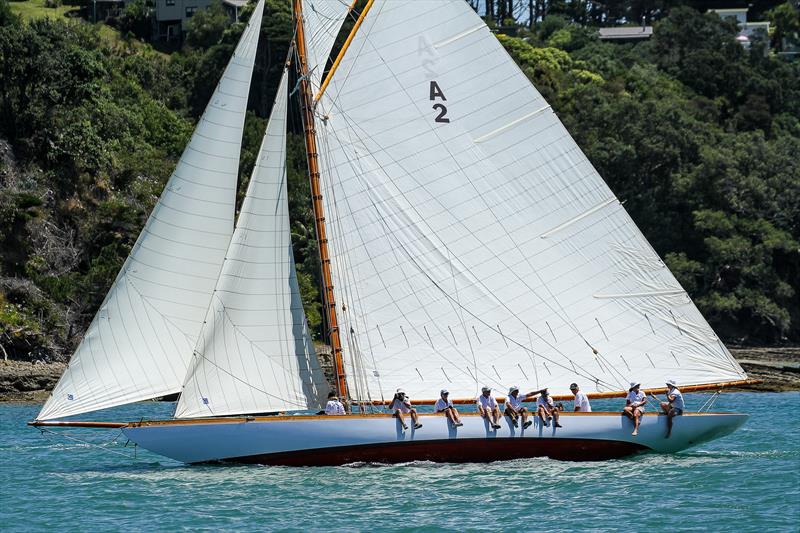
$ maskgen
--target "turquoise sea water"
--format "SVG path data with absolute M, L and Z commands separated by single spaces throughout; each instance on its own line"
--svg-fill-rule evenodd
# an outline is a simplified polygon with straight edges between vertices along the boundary
M 0 531 L 27 531 L 324 530 L 347 531 L 356 530 L 629 531 L 800 531 L 800 393 L 739 393 L 721 395 L 714 410 L 747 412 L 752 416 L 745 426 L 732 435 L 679 454 L 642 456 L 605 462 L 573 463 L 536 459 L 478 465 L 444 465 L 417 463 L 391 466 L 363 465 L 327 468 L 236 466 L 187 466 L 140 450 L 121 447 L 126 441 L 112 442 L 118 431 L 70 429 L 65 435 L 95 443 L 98 447 L 47 434 L 24 425 L 39 412 L 36 404 L 0 404 Z M 83 418 L 125 420 L 170 416 L 172 404 L 142 403 Z M 686 395 L 688 408 L 697 409 L 708 396 Z M 619 401 L 592 402 L 595 408 L 617 409 Z

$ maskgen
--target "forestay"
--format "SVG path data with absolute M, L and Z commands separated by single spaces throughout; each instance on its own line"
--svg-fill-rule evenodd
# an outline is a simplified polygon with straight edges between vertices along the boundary
M 81 413 L 179 392 L 233 229 L 236 186 L 244 118 L 261 23 L 264 2 L 260 0 L 220 81 L 177 166 L 116 279 L 64 373 L 38 417 L 43 420 Z
M 305 33 L 305 41 L 310 80 L 314 92 L 320 87 L 321 81 L 332 47 L 344 20 L 349 11 L 348 0 L 302 0 L 303 20 L 303 25 Z
M 287 76 L 285 71 L 223 267 L 176 411 L 176 417 L 181 418 L 319 408 L 328 390 L 307 327 L 295 271 L 290 231 L 286 182 L 286 142 Z
M 317 123 L 328 225 L 347 370 L 355 395 L 363 399 L 391 396 L 396 387 L 404 387 L 413 399 L 435 398 L 440 388 L 449 388 L 452 397 L 472 397 L 484 383 L 503 391 L 513 383 L 530 390 L 546 386 L 562 394 L 576 380 L 586 392 L 624 390 L 633 380 L 660 387 L 668 377 L 682 384 L 700 384 L 746 378 L 743 372 L 540 95 L 464 0 L 399 2 L 376 0 L 320 102 L 327 119 Z

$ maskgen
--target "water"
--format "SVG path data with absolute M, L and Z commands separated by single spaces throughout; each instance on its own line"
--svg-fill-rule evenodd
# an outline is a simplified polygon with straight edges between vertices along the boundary
M 754 393 L 726 394 L 719 399 L 716 409 L 751 413 L 749 422 L 733 435 L 676 455 L 645 455 L 622 460 L 590 463 L 572 463 L 535 459 L 479 465 L 440 465 L 422 462 L 391 466 L 361 465 L 330 468 L 304 468 L 241 466 L 187 466 L 139 450 L 134 459 L 131 449 L 110 442 L 119 431 L 70 429 L 66 434 L 98 444 L 101 448 L 42 434 L 24 425 L 38 413 L 38 404 L 0 404 L 0 531 L 212 530 L 362 530 L 625 531 L 800 531 L 800 392 L 776 394 Z M 143 403 L 85 419 L 132 419 L 169 416 L 171 404 Z M 707 395 L 686 395 L 689 409 L 700 407 Z M 620 401 L 593 402 L 597 408 L 618 408 Z

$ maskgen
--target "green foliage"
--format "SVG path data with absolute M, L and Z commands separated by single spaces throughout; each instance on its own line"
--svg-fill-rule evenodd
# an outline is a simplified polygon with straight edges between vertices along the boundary
M 17 22 L 17 18 L 12 11 L 9 4 L 8 0 L 0 0 L 0 26 L 10 25 L 11 24 Z
M 220 42 L 226 29 L 230 24 L 231 21 L 220 0 L 215 0 L 211 5 L 204 9 L 198 11 L 188 20 L 187 27 L 186 45 L 197 48 L 207 48 L 217 44 Z
M 783 50 L 783 39 L 788 36 L 793 36 L 797 39 L 800 28 L 800 9 L 797 4 L 787 0 L 786 2 L 778 6 L 767 12 L 768 17 L 771 23 L 774 28 L 772 38 L 772 46 L 779 50 Z
M 118 20 L 118 29 L 124 34 L 131 33 L 141 38 L 147 38 L 151 32 L 151 10 L 146 0 L 133 0 L 125 5 L 124 9 Z
M 735 40 L 737 28 L 716 16 L 670 5 L 671 1 L 587 3 L 556 0 L 535 3 L 548 14 L 536 29 L 520 31 L 521 39 L 498 34 L 499 40 L 556 111 L 572 135 L 718 332 L 727 340 L 765 342 L 800 339 L 800 250 L 800 62 L 791 63 L 744 50 Z M 6 333 L 13 358 L 62 357 L 69 353 L 101 302 L 131 248 L 210 97 L 245 25 L 230 21 L 219 3 L 191 18 L 186 47 L 167 56 L 144 46 L 110 43 L 92 25 L 45 19 L 23 23 L 0 1 L 0 333 Z M 244 195 L 293 34 L 290 1 L 267 0 L 245 127 L 240 165 L 239 201 Z M 287 150 L 287 172 L 292 238 L 301 296 L 313 335 L 321 337 L 320 273 L 300 119 L 291 115 Z M 591 24 L 640 19 L 658 19 L 651 41 L 631 44 L 600 42 Z M 776 28 L 772 41 L 797 31 L 797 12 L 789 2 L 768 12 Z M 148 34 L 146 1 L 130 2 L 119 22 L 133 34 Z M 252 3 L 241 10 L 245 20 L 253 9 Z

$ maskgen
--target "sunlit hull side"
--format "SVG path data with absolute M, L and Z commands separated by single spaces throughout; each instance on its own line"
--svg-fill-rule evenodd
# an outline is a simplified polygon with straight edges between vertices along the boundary
M 398 463 L 419 460 L 442 462 L 485 462 L 533 457 L 546 457 L 565 460 L 602 460 L 622 457 L 642 452 L 672 453 L 730 434 L 746 421 L 748 415 L 720 413 L 688 414 L 676 419 L 671 438 L 665 438 L 666 420 L 664 416 L 647 415 L 643 418 L 638 436 L 632 436 L 632 422 L 618 413 L 564 413 L 561 418 L 562 428 L 542 427 L 537 420 L 528 430 L 515 429 L 506 418 L 500 430 L 492 431 L 486 421 L 476 416 L 463 416 L 464 427 L 452 428 L 443 416 L 420 415 L 421 429 L 403 431 L 399 421 L 387 415 L 369 415 L 334 417 L 314 416 L 291 416 L 148 422 L 132 425 L 123 429 L 127 437 L 140 446 L 153 452 L 186 463 L 221 462 L 303 466 L 337 465 L 357 462 Z

